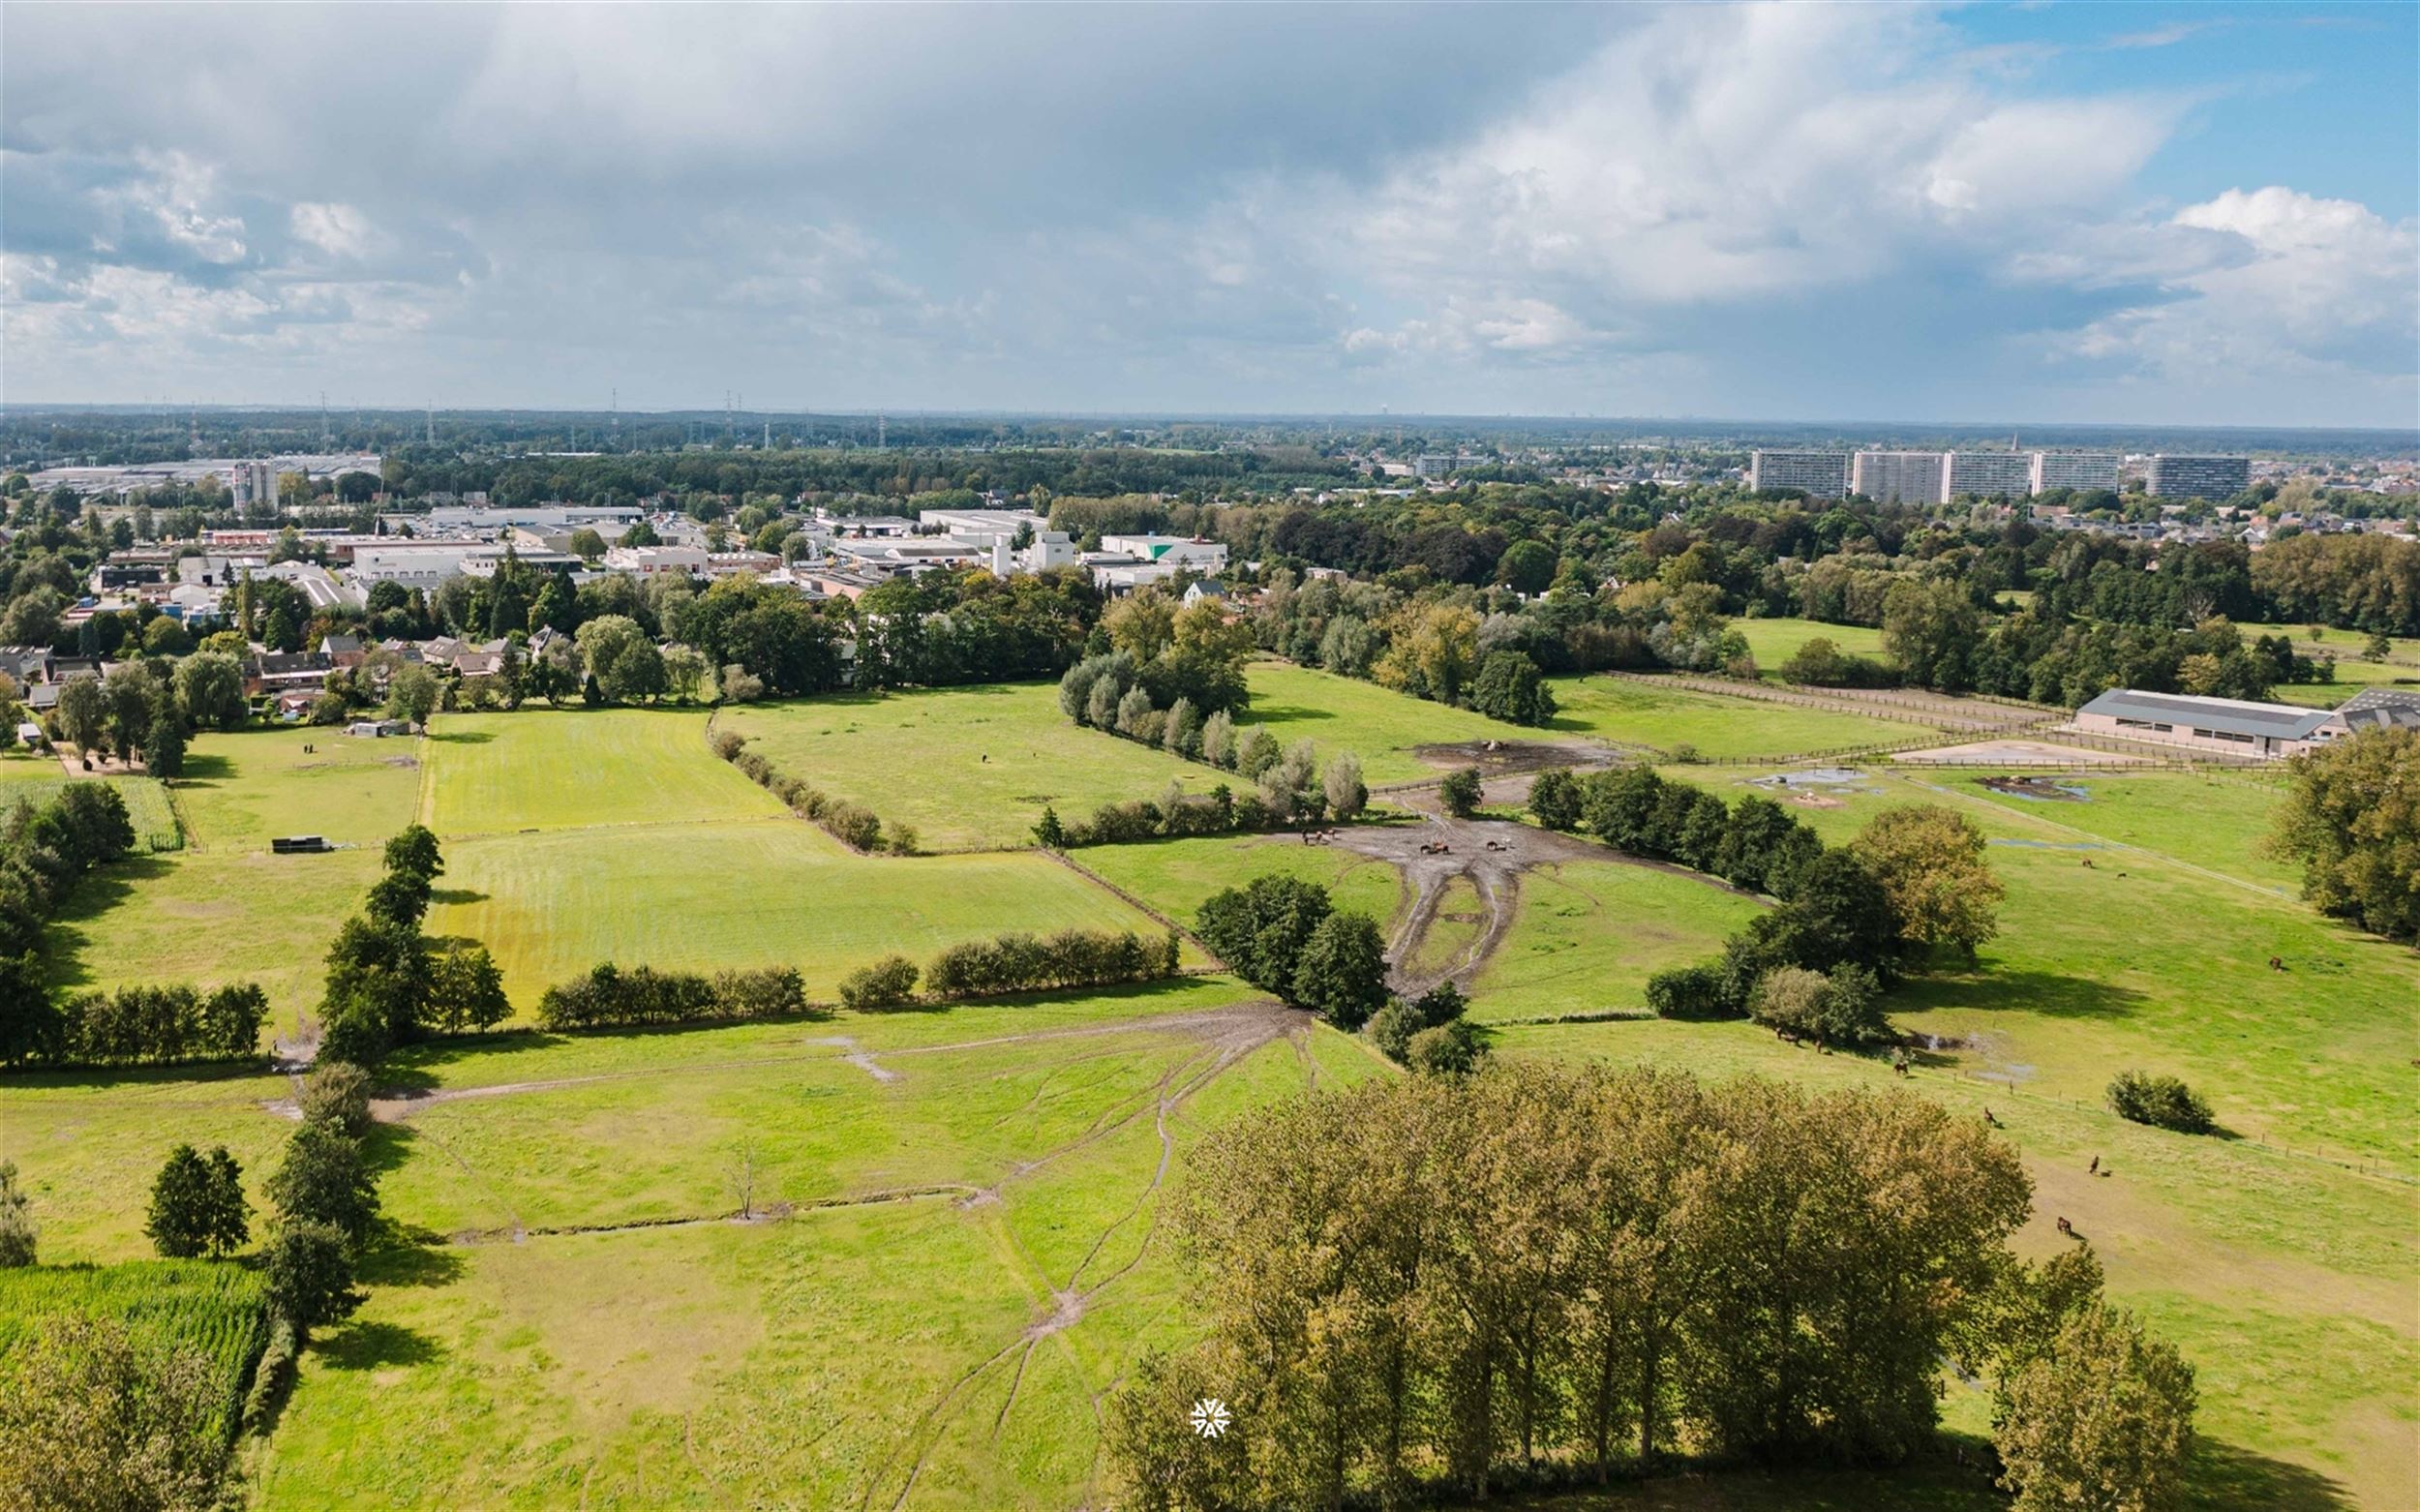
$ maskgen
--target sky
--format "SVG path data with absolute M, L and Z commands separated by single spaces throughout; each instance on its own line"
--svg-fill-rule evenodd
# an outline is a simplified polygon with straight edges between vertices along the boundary
M 0 5 L 0 401 L 552 408 L 720 408 L 1129 413 L 1401 413 L 2415 426 L 2420 414 L 2420 5 L 2290 6 L 1195 6 L 511 7 Z

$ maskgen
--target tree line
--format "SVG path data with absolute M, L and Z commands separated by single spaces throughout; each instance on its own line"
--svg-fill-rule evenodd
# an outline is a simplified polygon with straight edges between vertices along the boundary
M 39 805 L 20 797 L 0 819 L 0 1061 L 18 1065 L 54 1045 L 60 1019 L 39 953 L 43 928 L 90 870 L 125 858 L 136 839 L 122 796 L 106 782 L 70 782 Z
M 2090 1255 L 2023 1267 L 2005 1243 L 2030 1210 L 2030 1184 L 2014 1153 L 1977 1121 L 1912 1095 L 1815 1092 L 1753 1077 L 1709 1085 L 1682 1072 L 1491 1066 L 1468 1076 L 1388 1078 L 1263 1109 L 1213 1133 L 1193 1154 L 1171 1215 L 1204 1325 L 1193 1347 L 1148 1358 L 1110 1401 L 1104 1444 L 1128 1504 L 1143 1509 L 1384 1506 L 1606 1480 L 1680 1461 L 1892 1465 L 1936 1434 L 1944 1362 L 1996 1376 L 1994 1439 L 2020 1507 L 2168 1505 L 2191 1442 L 2192 1369 L 2103 1301 Z M 1195 1432 L 1188 1413 L 1206 1399 L 1224 1404 L 1232 1425 L 1217 1437 Z
M 922 968 L 905 956 L 893 953 L 850 972 L 838 985 L 841 1004 L 854 1011 L 878 1011 L 909 1006 L 919 1001 L 950 1002 L 986 996 L 1106 986 L 1157 980 L 1178 974 L 1181 940 L 1172 929 L 1162 941 L 1149 941 L 1130 931 L 1103 931 L 1069 928 L 1043 937 L 1020 931 L 945 948 Z M 917 990 L 920 978 L 926 987 L 921 1000 Z
M 415 823 L 389 839 L 382 852 L 384 872 L 369 891 L 361 912 L 344 922 L 329 949 L 319 1012 L 322 1055 L 360 1066 L 376 1066 L 396 1047 L 434 1035 L 489 1028 L 510 1015 L 499 971 L 487 950 L 473 941 L 434 941 L 420 930 L 442 862 L 438 840 L 431 831 Z
M 549 1031 L 649 1024 L 734 1021 L 799 1015 L 810 1012 L 800 974 L 793 968 L 728 969 L 710 975 L 660 969 L 646 965 L 624 968 L 602 962 L 582 978 L 549 986 L 536 1007 L 537 1024 Z

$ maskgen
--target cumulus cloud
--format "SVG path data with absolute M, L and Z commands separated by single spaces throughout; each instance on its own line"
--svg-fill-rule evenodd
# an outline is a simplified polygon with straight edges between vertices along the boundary
M 2163 227 L 2193 238 L 2158 244 L 2184 249 L 2154 300 L 2122 309 L 2052 343 L 2075 356 L 2129 365 L 2149 374 L 2182 377 L 2206 372 L 2259 374 L 2268 379 L 2330 369 L 2407 374 L 2420 335 L 2420 292 L 2415 289 L 2415 269 L 2420 269 L 2420 234 L 2411 221 L 2394 225 L 2354 200 L 2314 197 L 2279 185 L 2248 192 L 2236 188 L 2176 212 Z
M 2064 83 L 2056 45 L 1971 38 L 1954 10 L 1784 5 L 1672 8 L 287 8 L 271 26 L 211 9 L 24 8 L 0 61 L 0 318 L 13 394 L 99 397 L 129 380 L 226 398 L 356 387 L 370 401 L 576 402 L 619 381 L 626 403 L 690 403 L 732 387 L 778 403 L 1265 409 L 1366 405 L 1761 412 L 1803 407 L 1807 372 L 1884 408 L 1951 403 L 1917 357 L 1967 373 L 2131 374 L 2188 395 L 2210 356 L 2322 366 L 2358 398 L 2410 371 L 2412 232 L 2359 204 L 2273 188 L 2175 209 L 2159 201 L 2156 166 L 2211 94 Z M 348 74 L 343 106 L 259 81 L 323 71 L 329 58 L 376 60 Z

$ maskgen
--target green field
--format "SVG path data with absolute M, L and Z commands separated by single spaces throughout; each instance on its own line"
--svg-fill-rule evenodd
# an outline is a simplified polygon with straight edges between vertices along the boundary
M 440 715 L 422 747 L 426 769 L 419 817 L 441 836 L 508 833 L 525 831 L 752 818 L 784 812 L 776 801 L 710 752 L 707 746 L 707 715 L 703 711 L 631 709 L 560 711 L 527 709 L 511 713 Z
M 1643 1007 L 1646 980 L 1651 973 L 1719 955 L 1724 940 L 1759 911 L 1759 904 L 1693 875 L 1622 862 L 1570 862 L 1539 867 L 1522 877 L 1517 921 L 1498 951 L 1469 987 L 1471 1016 L 1482 1021 Z
M 1905 741 L 1922 736 L 1925 727 L 1916 724 L 1600 677 L 1566 677 L 1550 680 L 1561 711 L 1552 723 L 1557 734 L 1587 736 L 1670 754 L 1686 746 L 1709 758 L 1783 758 L 1824 751 Z
M 2319 917 L 2283 895 L 2284 877 L 2254 859 L 2228 857 L 2226 836 L 2256 833 L 2269 797 L 2260 786 L 2164 774 L 2083 775 L 2080 786 L 2112 796 L 2082 804 L 1996 798 L 1965 774 L 1870 772 L 1833 807 L 1793 809 L 1830 841 L 1844 841 L 1884 806 L 1945 801 L 1974 820 L 1990 840 L 1988 859 L 2008 890 L 1999 938 L 1982 949 L 1981 970 L 1947 969 L 1919 979 L 1893 999 L 1903 1027 L 1960 1040 L 1952 1060 L 1963 1069 L 2012 1079 L 2035 1092 L 2096 1105 L 2112 1072 L 2133 1065 L 2179 1074 L 2213 1099 L 2222 1123 L 2241 1134 L 2420 1169 L 2411 1059 L 2415 1004 L 2420 1004 L 2420 956 Z M 1672 773 L 1736 799 L 1749 779 L 1682 769 Z M 2168 853 L 2113 848 L 2087 825 L 2169 847 Z
M 13 745 L 0 750 L 0 792 L 12 792 L 14 783 L 41 781 L 56 778 L 64 774 L 62 767 L 56 759 L 36 754 L 18 746 Z
M 73 781 L 102 781 L 117 791 L 126 806 L 138 854 L 157 854 L 177 851 L 184 841 L 167 791 L 160 781 L 145 776 L 67 777 L 56 762 L 15 763 L 11 766 L 30 766 L 0 784 L 0 801 L 12 806 L 20 801 L 40 805 L 48 801 Z
M 1794 655 L 1807 641 L 1819 638 L 1830 639 L 1843 653 L 1886 660 L 1881 630 L 1876 627 L 1835 624 L 1799 618 L 1747 618 L 1732 620 L 1729 627 L 1742 634 L 1762 676 L 1778 680 L 1780 665 Z
M 1233 838 L 1210 837 L 1088 848 L 1073 853 L 1078 862 L 1174 918 L 1189 922 L 1202 902 L 1222 889 L 1243 886 L 1258 875 L 1278 874 L 1324 885 L 1337 908 L 1364 912 L 1385 925 L 1407 901 L 1399 870 L 1391 864 L 1337 847 L 1306 846 L 1290 834 Z
M 258 1272 L 230 1262 L 146 1260 L 96 1268 L 44 1266 L 0 1269 L 0 1390 L 8 1389 L 9 1363 L 16 1348 L 33 1338 L 44 1321 L 76 1315 L 121 1322 L 136 1343 L 162 1345 L 202 1355 L 222 1395 L 217 1426 L 231 1436 L 241 1411 L 242 1394 L 267 1338 L 265 1284 Z
M 324 727 L 205 734 L 196 741 L 176 788 L 178 801 L 194 832 L 197 848 L 206 851 L 259 851 L 276 835 L 318 834 L 338 844 L 378 844 L 410 821 L 420 782 L 418 741 L 353 738 Z
M 371 1300 L 357 1318 L 316 1339 L 274 1438 L 251 1451 L 252 1495 L 260 1505 L 570 1503 L 677 1505 L 894 1503 L 939 1506 L 1069 1506 L 1098 1499 L 1095 1403 L 1145 1346 L 1182 1337 L 1180 1279 L 1156 1232 L 1163 1180 L 1199 1132 L 1268 1100 L 1380 1073 L 1368 1049 L 1215 978 L 1100 996 L 676 1033 L 500 1040 L 420 1051 L 397 1072 L 426 1089 L 490 1094 L 431 1103 L 376 1136 L 389 1216 L 425 1241 L 373 1257 Z M 90 1087 L 15 1085 L 8 1095 L 78 1134 L 20 1142 L 13 1118 L 2 1149 L 52 1182 L 38 1216 L 94 1258 L 132 1254 L 141 1241 L 82 1210 L 123 1200 L 107 1171 L 155 1162 L 175 1134 L 161 1100 L 118 1102 Z M 754 1205 L 788 1217 L 741 1225 L 726 1168 L 743 1137 L 757 1160 Z M 443 1234 L 517 1225 L 641 1225 L 449 1245 Z M 236 1088 L 162 1083 L 162 1095 L 233 1112 Z M 273 1136 L 291 1127 L 257 1108 L 249 1115 Z
M 737 965 L 791 965 L 802 972 L 810 995 L 829 997 L 846 973 L 894 951 L 922 960 L 945 945 L 1014 929 L 1132 928 L 1156 938 L 1162 927 L 1046 857 L 1022 853 L 898 859 L 859 857 L 802 820 L 786 817 L 728 823 L 624 825 L 451 840 L 427 927 L 432 933 L 476 938 L 495 953 L 514 1004 L 528 1010 L 546 986 L 603 962 L 702 970 Z
M 1323 762 L 1336 751 L 1348 750 L 1357 755 L 1370 785 L 1432 778 L 1467 761 L 1456 753 L 1424 760 L 1417 748 L 1427 745 L 1455 745 L 1491 741 L 1579 743 L 1559 719 L 1552 732 L 1505 723 L 1472 711 L 1411 697 L 1367 681 L 1279 661 L 1253 662 L 1248 673 L 1253 705 L 1242 726 L 1265 728 L 1284 744 L 1310 738 Z
M 270 993 L 272 1030 L 289 1026 L 318 1001 L 325 945 L 378 875 L 378 846 L 410 821 L 419 780 L 411 741 L 358 741 L 325 729 L 202 734 L 188 752 L 188 775 L 175 783 L 176 801 L 193 832 L 193 844 L 179 855 L 137 860 L 104 869 L 84 882 L 45 931 L 45 956 L 53 984 L 77 990 L 176 979 L 203 987 L 255 980 Z M 342 848 L 326 854 L 273 856 L 266 845 L 272 835 L 319 833 Z
M 717 715 L 716 728 L 741 734 L 781 771 L 916 829 L 922 848 L 934 851 L 1020 848 L 1032 845 L 1032 829 L 1046 804 L 1070 820 L 1109 802 L 1159 798 L 1173 778 L 1191 792 L 1205 792 L 1222 778 L 1208 768 L 1077 725 L 1060 711 L 1053 683 L 1024 683 L 832 697 L 734 708 Z
M 408 1049 L 381 1076 L 416 1101 L 372 1140 L 399 1239 L 372 1257 L 363 1314 L 316 1341 L 274 1436 L 247 1447 L 248 1495 L 261 1505 L 500 1504 L 1062 1507 L 1102 1504 L 1097 1405 L 1143 1348 L 1186 1337 L 1185 1277 L 1154 1226 L 1183 1151 L 1204 1130 L 1274 1099 L 1386 1072 L 1366 1043 L 1267 1008 L 1232 979 L 1213 975 L 1104 993 L 680 1031 L 491 1036 Z M 2318 918 L 2293 898 L 2294 871 L 2256 853 L 2280 791 L 2256 778 L 2081 771 L 2082 803 L 1994 795 L 1965 772 L 1872 770 L 1829 805 L 1792 808 L 1835 843 L 1891 803 L 1949 802 L 1981 826 L 2009 895 L 1979 965 L 1920 973 L 1888 1000 L 1901 1028 L 1937 1038 L 1918 1058 L 1915 1090 L 2002 1122 L 2039 1186 L 2023 1251 L 2046 1253 L 2064 1216 L 2095 1245 L 2116 1296 L 2175 1339 L 2201 1374 L 2195 1508 L 2413 1506 L 2420 1441 L 2419 955 Z M 1013 928 L 1159 927 L 1077 872 L 1032 853 L 866 859 L 848 852 L 711 756 L 696 711 L 534 711 L 440 718 L 431 741 L 371 742 L 295 731 L 200 738 L 179 802 L 198 848 L 112 866 L 79 888 L 45 953 L 54 983 L 261 980 L 281 1028 L 316 999 L 325 943 L 377 871 L 377 842 L 420 812 L 441 829 L 445 861 L 428 928 L 489 944 L 524 1014 L 545 985 L 606 960 L 690 969 L 785 963 L 820 997 L 862 961 Z M 1796 1048 L 1746 1023 L 1506 1021 L 1635 1006 L 1650 971 L 1708 956 L 1760 906 L 1699 879 L 1607 857 L 1552 861 L 1522 874 L 1511 932 L 1469 985 L 1498 1055 L 1651 1061 L 1715 1076 L 1754 1071 L 1833 1087 L 1895 1085 L 1886 1061 Z M 1040 685 L 804 702 L 727 713 L 782 768 L 920 829 L 927 845 L 1013 843 L 1024 803 L 1149 796 L 1186 765 L 1063 722 Z M 140 1257 L 142 1199 L 169 1145 L 227 1143 L 257 1188 L 288 1132 L 283 1077 L 140 1072 L 0 1076 L 0 1147 L 31 1191 L 46 1266 Z M 1917 726 L 1591 678 L 1575 680 L 1557 737 L 1753 756 L 1907 737 Z M 1278 835 L 1080 849 L 1072 860 L 1181 921 L 1214 892 L 1268 872 L 1310 879 L 1392 928 L 1409 916 L 1405 879 L 1391 863 Z M 1282 737 L 1359 752 L 1372 782 L 1434 774 L 1418 744 L 1540 735 L 1299 667 L 1255 665 L 1255 711 Z M 1565 1508 L 1990 1507 L 1974 1472 L 1942 1464 L 1892 1476 L 1708 1475 L 1533 1503 Z M 2228 1137 L 2192 1139 L 2119 1122 L 2100 1105 L 2108 1075 L 2127 1066 L 2180 1074 L 2210 1099 Z M 1481 938 L 1486 900 L 1457 881 L 1417 958 L 1440 970 Z M 349 847 L 327 856 L 269 857 L 268 835 L 321 832 Z M 1755 770 L 1674 767 L 1666 773 L 1738 799 Z M 731 1222 L 742 1151 L 768 1222 Z M 1981 1430 L 1981 1395 L 1951 1385 L 1950 1425 Z

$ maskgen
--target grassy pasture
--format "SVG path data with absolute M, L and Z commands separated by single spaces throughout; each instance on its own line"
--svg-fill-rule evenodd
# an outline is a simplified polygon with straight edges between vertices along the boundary
M 1552 724 L 1556 734 L 1587 736 L 1670 753 L 1686 744 L 1708 758 L 1770 757 L 1779 760 L 1803 753 L 1903 741 L 1924 734 L 1922 725 L 1597 677 L 1563 677 L 1551 680 L 1560 710 Z
M 1731 627 L 1741 633 L 1763 676 L 1778 679 L 1778 667 L 1796 653 L 1806 642 L 1819 638 L 1830 639 L 1843 653 L 1886 660 L 1881 630 L 1876 627 L 1834 624 L 1799 618 L 1747 618 L 1731 620 Z
M 284 1026 L 318 1001 L 326 946 L 379 874 L 379 853 L 366 847 L 317 855 L 275 857 L 264 852 L 194 854 L 137 859 L 101 869 L 85 879 L 45 930 L 44 957 L 51 985 L 67 991 L 174 980 L 205 988 L 236 982 L 258 982 L 270 995 L 270 1027 Z
M 1470 986 L 1471 1016 L 1479 1021 L 1643 1006 L 1646 981 L 1653 972 L 1717 955 L 1725 939 L 1760 910 L 1756 902 L 1691 876 L 1625 862 L 1566 862 L 1537 868 L 1522 876 L 1519 911 L 1511 932 Z
M 1989 1107 L 2022 1153 L 2036 1184 L 2035 1215 L 2016 1242 L 2020 1254 L 2045 1255 L 2062 1243 L 2053 1222 L 2064 1215 L 2096 1247 L 2116 1300 L 2142 1313 L 2179 1345 L 2200 1373 L 2202 1446 L 2191 1505 L 2201 1508 L 2405 1506 L 2420 1443 L 2420 1411 L 2408 1385 L 2420 1363 L 2420 1308 L 2410 1285 L 2420 1260 L 2412 1189 L 2253 1143 L 2167 1134 L 2026 1089 L 1973 1081 L 1928 1056 L 1908 1088 L 1977 1115 Z M 1886 1061 L 1788 1046 L 1750 1024 L 1656 1021 L 1506 1027 L 1495 1032 L 1498 1054 L 1685 1066 L 1709 1077 L 1759 1073 L 1829 1087 L 1889 1088 L 1896 1083 Z M 1952 1400 L 1951 1422 L 1981 1426 L 1972 1404 Z M 2095 1155 L 2113 1175 L 2086 1175 Z
M 204 734 L 196 741 L 176 788 L 179 803 L 202 851 L 263 851 L 274 836 L 316 833 L 341 844 L 377 845 L 411 821 L 420 780 L 417 741 L 406 739 L 358 739 L 323 727 Z
M 1872 772 L 1834 808 L 1793 808 L 1830 841 L 1843 842 L 1885 806 L 1942 801 L 1970 816 L 1991 840 L 1987 856 L 2007 889 L 1999 938 L 1982 948 L 1981 970 L 1947 969 L 1915 980 L 1892 999 L 1903 1028 L 1959 1039 L 1958 1065 L 2096 1106 L 2112 1073 L 2130 1065 L 2180 1074 L 2214 1100 L 2221 1122 L 2243 1135 L 2378 1159 L 2409 1172 L 2420 1153 L 2410 1061 L 2420 956 L 2319 917 L 2273 890 L 2283 882 L 2241 864 L 2224 874 L 2191 858 L 2224 863 L 2222 843 L 2196 834 L 2194 805 L 2207 807 L 2212 836 L 2256 824 L 2260 790 L 2223 782 L 2198 799 L 2197 779 L 2163 774 L 2084 777 L 2087 790 L 2121 795 L 2102 818 L 2093 805 L 1995 799 L 1965 774 Z M 2086 824 L 2124 828 L 2189 855 L 2110 848 Z M 1673 774 L 1737 798 L 1747 780 L 1681 769 Z
M 1286 745 L 1303 738 L 1313 741 L 1323 762 L 1338 751 L 1350 750 L 1361 760 L 1365 780 L 1372 785 L 1432 778 L 1456 764 L 1427 762 L 1414 753 L 1418 746 L 1490 741 L 1578 742 L 1559 719 L 1553 731 L 1510 724 L 1468 711 L 1411 697 L 1368 681 L 1275 660 L 1262 660 L 1248 668 L 1253 705 L 1243 726 L 1264 728 Z
M 1207 837 L 1086 848 L 1073 853 L 1078 862 L 1169 916 L 1188 922 L 1205 899 L 1224 889 L 1243 886 L 1263 874 L 1280 874 L 1324 885 L 1337 908 L 1366 913 L 1384 926 L 1408 900 L 1399 870 L 1391 863 L 1334 847 L 1303 845 L 1292 835 Z
M 1205 792 L 1222 778 L 1208 768 L 1074 724 L 1060 713 L 1055 683 L 1026 683 L 830 697 L 731 709 L 718 714 L 716 728 L 742 734 L 781 771 L 916 829 L 924 849 L 947 850 L 1020 848 L 1032 844 L 1032 828 L 1047 804 L 1068 820 L 1113 801 L 1158 798 L 1173 778 L 1191 792 Z
M 814 827 L 786 816 L 738 823 L 625 825 L 450 840 L 428 929 L 480 940 L 495 953 L 514 1003 L 528 1010 L 546 986 L 605 961 L 699 970 L 743 965 L 789 964 L 802 972 L 810 994 L 830 997 L 847 972 L 894 951 L 922 961 L 944 945 L 1015 929 L 1043 931 L 1072 926 L 1132 928 L 1156 937 L 1160 926 L 1063 866 L 1030 853 L 877 860 L 854 855 Z M 696 759 L 720 767 L 701 747 Z
M 2159 771 L 2111 773 L 2080 771 L 2059 777 L 2060 782 L 2085 790 L 2087 801 L 2077 802 L 2031 799 L 1995 792 L 1976 780 L 1994 773 L 1960 771 L 1929 775 L 1909 771 L 1906 780 L 1945 788 L 2023 815 L 2037 828 L 2055 825 L 2125 845 L 2134 846 L 2294 896 L 2300 888 L 2299 867 L 2268 857 L 2261 846 L 2286 795 L 2285 784 L 2255 773 Z
M 705 711 L 674 709 L 525 710 L 509 713 L 440 715 L 422 746 L 428 771 L 418 816 L 441 836 L 501 834 L 524 831 L 755 818 L 784 812 L 774 800 L 708 750 Z
M 1069 1506 L 1098 1500 L 1095 1400 L 1146 1346 L 1178 1338 L 1180 1279 L 1154 1232 L 1163 1196 L 1156 1175 L 1207 1127 L 1304 1087 L 1377 1074 L 1369 1051 L 1310 1024 L 1228 1061 L 1197 1032 L 1150 1025 L 1238 998 L 1234 984 L 1209 981 L 1137 996 L 837 1018 L 786 1031 L 845 1037 L 897 1079 L 885 1081 L 825 1045 L 821 1062 L 787 1058 L 774 1026 L 566 1041 L 506 1051 L 516 1072 L 662 1058 L 648 1075 L 432 1105 L 385 1136 L 387 1205 L 405 1225 L 431 1226 L 499 1204 L 603 1221 L 636 1210 L 634 1181 L 676 1212 L 713 1215 L 735 1205 L 722 1173 L 739 1128 L 760 1141 L 759 1203 L 872 1195 L 905 1185 L 961 1182 L 983 1190 L 802 1209 L 784 1222 L 633 1228 L 413 1250 L 390 1257 L 361 1315 L 314 1344 L 276 1437 L 254 1458 L 257 1500 L 268 1506 L 381 1500 L 685 1505 L 875 1503 L 974 1507 Z M 580 1128 L 589 1172 L 553 1170 L 548 1127 Z M 485 1056 L 467 1050 L 418 1069 L 446 1086 Z

